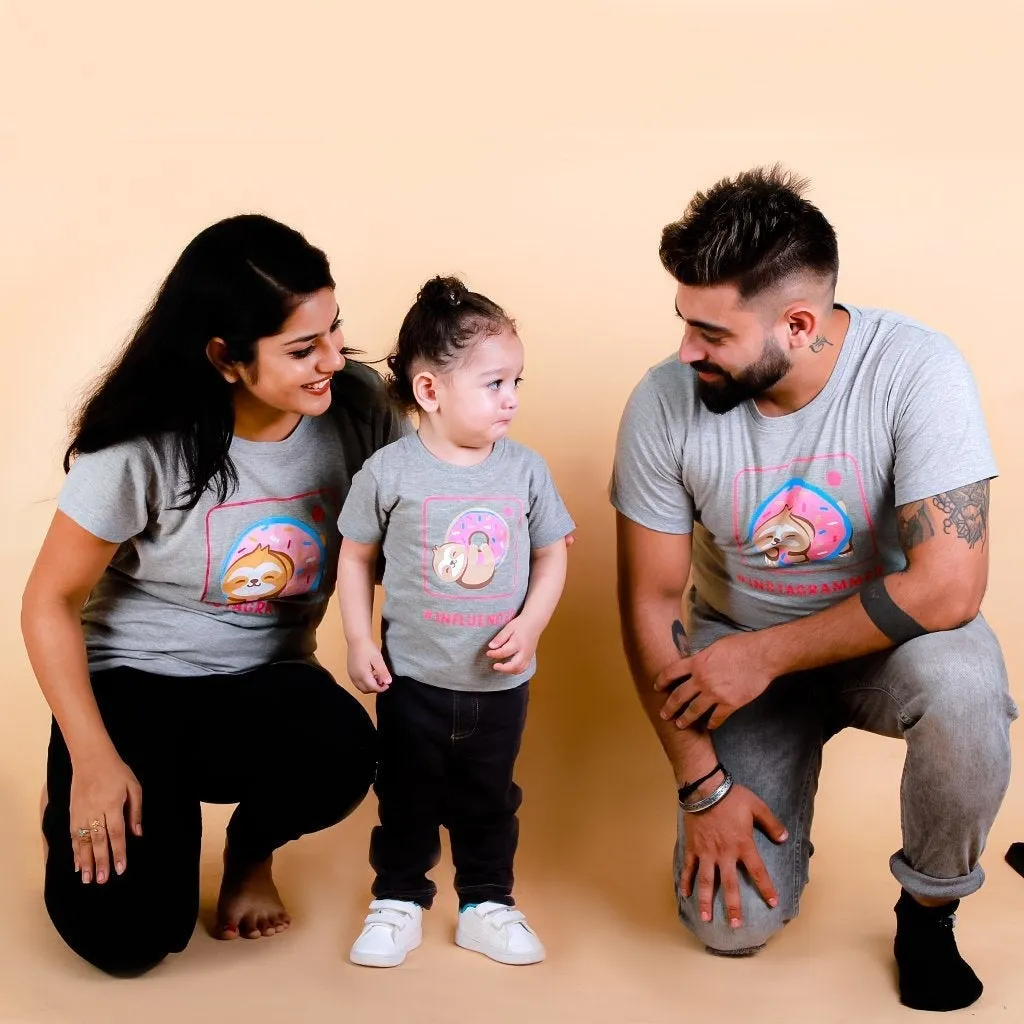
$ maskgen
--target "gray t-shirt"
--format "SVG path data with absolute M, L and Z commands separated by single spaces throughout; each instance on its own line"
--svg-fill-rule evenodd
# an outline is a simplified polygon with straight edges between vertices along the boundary
M 235 437 L 228 452 L 238 474 L 238 487 L 220 504 L 208 489 L 191 511 L 176 511 L 185 482 L 170 435 L 121 443 L 75 459 L 58 500 L 58 508 L 93 535 L 121 545 L 82 609 L 82 620 L 91 671 L 126 665 L 161 675 L 184 676 L 242 672 L 274 661 L 314 661 L 315 633 L 335 584 L 339 543 L 336 520 L 361 453 L 401 435 L 403 422 L 382 406 L 379 410 L 303 419 L 288 438 L 279 442 L 254 442 Z M 379 389 L 378 375 L 353 366 L 350 376 Z
M 393 673 L 447 689 L 478 691 L 510 689 L 528 680 L 535 672 L 536 658 L 521 675 L 497 673 L 486 656 L 487 644 L 523 608 L 529 580 L 531 549 L 546 547 L 575 529 L 542 457 L 510 439 L 500 439 L 487 459 L 475 466 L 458 466 L 436 459 L 414 433 L 373 454 L 354 478 L 338 524 L 343 536 L 367 545 L 381 542 L 385 559 L 384 590 L 385 647 Z
M 710 607 L 743 627 L 763 628 L 820 610 L 857 591 L 864 582 L 906 567 L 897 534 L 895 508 L 997 474 L 972 373 L 950 339 L 894 312 L 846 307 L 852 319 L 838 361 L 824 389 L 805 408 L 781 417 L 765 417 L 751 400 L 720 416 L 707 411 L 698 397 L 695 372 L 673 357 L 652 368 L 635 388 L 621 420 L 611 487 L 611 502 L 624 516 L 654 531 L 693 535 L 693 584 Z

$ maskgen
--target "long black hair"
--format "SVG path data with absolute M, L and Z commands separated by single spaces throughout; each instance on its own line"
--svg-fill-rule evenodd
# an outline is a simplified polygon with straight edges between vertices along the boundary
M 472 291 L 458 278 L 437 276 L 425 283 L 402 323 L 396 344 L 386 361 L 391 374 L 387 379 L 388 395 L 394 404 L 405 411 L 414 410 L 417 405 L 412 388 L 413 371 L 416 364 L 422 362 L 436 369 L 442 369 L 454 361 L 470 340 L 479 335 L 496 335 L 507 329 L 515 333 L 516 325 L 500 306 L 482 294 Z
M 290 313 L 314 292 L 335 286 L 325 254 L 296 231 L 266 216 L 250 214 L 225 219 L 205 229 L 186 246 L 124 350 L 91 390 L 76 419 L 63 464 L 67 472 L 74 456 L 89 453 L 132 439 L 172 433 L 187 480 L 178 508 L 193 509 L 208 486 L 214 489 L 220 503 L 237 484 L 237 474 L 228 454 L 235 424 L 230 386 L 210 362 L 205 351 L 211 338 L 222 338 L 230 360 L 247 365 L 254 361 L 256 340 L 279 333 Z M 332 404 L 338 403 L 339 380 Z

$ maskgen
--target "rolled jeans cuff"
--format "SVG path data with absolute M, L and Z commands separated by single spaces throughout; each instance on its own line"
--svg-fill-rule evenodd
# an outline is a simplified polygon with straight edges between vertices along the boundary
M 902 849 L 892 855 L 890 859 L 890 869 L 893 875 L 905 890 L 912 896 L 950 901 L 971 895 L 980 889 L 985 879 L 985 874 L 979 863 L 967 874 L 949 878 L 938 878 L 924 874 L 910 866 Z

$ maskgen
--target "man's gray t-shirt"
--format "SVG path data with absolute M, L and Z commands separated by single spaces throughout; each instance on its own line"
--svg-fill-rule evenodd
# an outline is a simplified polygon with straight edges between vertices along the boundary
M 162 675 L 183 676 L 241 672 L 276 661 L 313 661 L 317 629 L 335 584 L 340 538 L 335 524 L 353 471 L 365 453 L 401 435 L 404 422 L 382 405 L 303 419 L 288 438 L 279 442 L 254 442 L 235 437 L 228 452 L 238 475 L 238 486 L 222 503 L 207 489 L 194 509 L 179 512 L 185 480 L 171 434 L 121 443 L 75 459 L 61 491 L 57 507 L 87 531 L 120 546 L 84 606 L 82 617 L 90 671 L 127 666 Z M 381 388 L 376 372 L 350 364 L 345 373 L 369 387 L 365 401 Z
M 845 306 L 851 319 L 844 345 L 826 386 L 808 405 L 786 416 L 765 417 L 751 400 L 720 416 L 709 412 L 699 400 L 696 373 L 673 357 L 652 368 L 633 391 L 620 425 L 611 490 L 612 503 L 625 517 L 658 532 L 693 535 L 692 571 L 695 591 L 711 608 L 743 627 L 763 628 L 823 609 L 857 591 L 864 582 L 904 568 L 907 562 L 897 539 L 896 507 L 992 477 L 997 473 L 973 376 L 964 359 L 948 338 L 894 312 Z
M 488 642 L 523 608 L 529 580 L 531 550 L 545 547 L 565 537 L 575 528 L 540 455 L 506 438 L 499 440 L 486 460 L 474 466 L 452 465 L 433 456 L 414 433 L 374 453 L 354 478 L 339 521 L 340 534 L 362 544 L 382 543 L 385 560 L 384 591 L 385 646 L 392 672 L 430 685 L 458 690 L 481 691 L 509 689 L 526 681 L 535 673 L 536 659 L 519 675 L 497 673 L 486 653 Z

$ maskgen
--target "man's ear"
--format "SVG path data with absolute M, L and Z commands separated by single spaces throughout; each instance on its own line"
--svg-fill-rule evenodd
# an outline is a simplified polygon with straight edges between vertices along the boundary
M 804 348 L 812 344 L 817 336 L 819 326 L 819 319 L 815 311 L 806 304 L 795 304 L 785 312 L 787 334 L 790 349 Z

